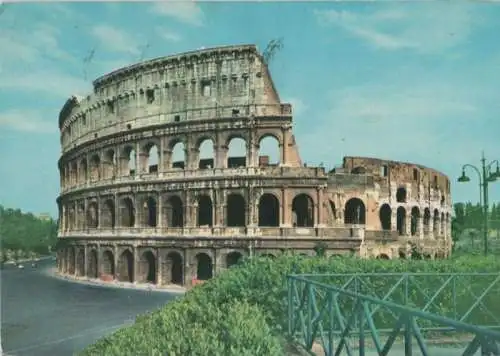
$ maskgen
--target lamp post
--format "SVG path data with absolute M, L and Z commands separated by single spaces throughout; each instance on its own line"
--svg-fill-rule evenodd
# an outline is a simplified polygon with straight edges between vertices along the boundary
M 484 254 L 487 255 L 488 253 L 488 211 L 489 207 L 488 196 L 488 187 L 489 183 L 496 181 L 497 178 L 500 178 L 500 169 L 498 160 L 494 160 L 487 164 L 483 151 L 481 161 L 481 171 L 476 166 L 469 164 L 462 165 L 462 175 L 456 180 L 461 183 L 469 182 L 470 178 L 465 173 L 466 168 L 471 168 L 478 174 L 480 191 L 480 205 L 483 211 L 483 230 Z M 496 171 L 492 172 L 492 167 L 496 162 Z

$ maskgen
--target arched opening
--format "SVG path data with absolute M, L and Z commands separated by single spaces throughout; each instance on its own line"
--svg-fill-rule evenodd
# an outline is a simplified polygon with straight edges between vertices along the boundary
M 226 206 L 227 226 L 230 227 L 242 227 L 246 226 L 246 213 L 245 200 L 242 195 L 233 193 L 227 196 L 227 208 Z
M 275 166 L 279 165 L 280 161 L 280 145 L 279 140 L 275 137 L 271 135 L 265 135 L 260 138 L 258 145 L 258 160 L 259 158 L 258 164 L 260 167 L 269 166 Z
M 430 231 L 430 222 L 431 216 L 429 208 L 425 208 L 424 211 L 423 223 L 424 227 L 424 235 L 428 235 Z
M 114 178 L 115 175 L 116 159 L 115 151 L 112 149 L 108 149 L 110 150 L 107 150 L 104 156 L 105 160 L 105 165 L 104 174 L 105 178 Z
M 366 169 L 364 167 L 360 166 L 356 167 L 355 167 L 351 170 L 351 174 L 366 174 Z
M 411 236 L 413 236 L 417 235 L 419 227 L 420 215 L 420 211 L 418 207 L 413 207 L 411 211 L 411 227 L 410 225 L 411 231 Z
M 443 193 L 440 194 L 442 194 L 441 197 L 440 203 L 441 207 L 444 207 L 445 205 L 445 197 Z
M 171 196 L 166 203 L 166 210 L 167 226 L 175 228 L 179 227 L 183 227 L 184 223 L 183 214 L 184 216 L 184 210 L 183 203 L 180 197 L 176 196 Z
M 70 181 L 71 185 L 75 185 L 77 183 L 78 171 L 77 163 L 74 161 L 73 160 L 70 164 Z
M 383 204 L 380 209 L 379 213 L 379 217 L 381 225 L 382 230 L 391 230 L 391 224 L 392 210 L 389 204 Z
M 79 175 L 79 183 L 84 183 L 87 181 L 88 173 L 87 159 L 83 159 L 80 161 L 79 170 L 80 174 Z
M 96 154 L 95 154 L 91 156 L 90 161 L 90 175 L 91 181 L 96 181 L 100 179 L 100 157 Z
M 200 280 L 207 280 L 213 277 L 213 266 L 212 259 L 206 254 L 204 253 L 200 253 L 196 255 L 197 267 L 197 279 Z
M 112 199 L 108 199 L 104 201 L 102 209 L 102 217 L 101 226 L 110 228 L 108 227 L 114 228 L 115 226 L 115 207 L 114 202 Z
M 134 270 L 134 260 L 133 255 L 131 251 L 127 249 L 121 254 L 118 263 L 118 280 L 125 282 L 134 282 L 133 268 Z
M 443 213 L 441 213 L 440 228 L 440 235 L 442 236 L 444 235 L 445 227 L 445 214 Z
M 101 270 L 103 275 L 108 276 L 114 279 L 115 275 L 114 264 L 114 256 L 112 252 L 108 250 L 107 250 L 103 252 L 102 264 L 102 268 Z
M 128 175 L 132 176 L 136 174 L 137 170 L 137 155 L 135 149 L 132 149 L 134 148 L 129 146 L 125 148 L 125 153 L 127 160 L 126 168 Z
M 197 218 L 198 222 L 198 226 L 202 227 L 205 226 L 211 227 L 213 224 L 213 207 L 211 198 L 207 195 L 202 195 L 198 197 L 198 216 Z
M 215 156 L 213 146 L 213 141 L 210 139 L 205 139 L 199 143 L 198 150 L 199 159 L 198 168 L 201 169 L 209 169 L 215 167 Z
M 305 194 L 300 194 L 295 196 L 292 202 L 292 213 L 295 227 L 310 227 L 314 226 L 314 203 L 312 199 L 309 195 Z
M 259 200 L 259 208 L 258 226 L 267 227 L 275 227 L 279 226 L 279 219 L 280 215 L 279 212 L 280 208 L 278 199 L 272 194 L 266 193 L 261 196 Z
M 186 164 L 185 159 L 185 146 L 183 142 L 179 141 L 172 146 L 172 155 L 171 159 L 172 163 L 172 168 L 183 169 L 185 169 Z
M 144 252 L 141 259 L 143 270 L 141 274 L 143 275 L 143 279 L 148 283 L 157 284 L 156 259 L 154 255 L 151 251 L 147 251 L 145 252 Z
M 406 210 L 402 207 L 398 207 L 397 212 L 397 230 L 400 236 L 401 235 L 405 235 L 406 233 Z
M 170 271 L 170 282 L 173 284 L 182 285 L 184 284 L 183 269 L 183 262 L 182 258 L 180 254 L 176 252 L 170 252 L 167 256 L 167 264 L 170 268 L 169 273 Z
M 239 263 L 243 256 L 242 255 L 242 254 L 236 251 L 234 251 L 226 255 L 226 267 L 229 268 Z
M 123 198 L 120 203 L 120 211 L 122 222 L 121 220 L 121 225 L 124 227 L 134 227 L 135 223 L 135 211 L 134 204 L 132 200 L 133 199 L 126 197 L 128 198 Z
M 156 199 L 152 197 L 148 197 L 145 202 L 144 206 L 145 212 L 145 220 L 146 226 L 151 227 L 156 227 L 157 225 L 157 216 L 158 216 Z
M 376 259 L 381 259 L 388 260 L 390 259 L 388 255 L 386 254 L 381 254 L 377 256 Z
M 396 192 L 396 201 L 400 203 L 405 203 L 407 200 L 407 193 L 406 188 L 402 187 L 399 187 Z
M 97 250 L 93 249 L 89 251 L 88 262 L 88 267 L 87 274 L 89 278 L 97 279 L 98 277 L 98 261 Z
M 355 224 L 364 225 L 366 222 L 366 209 L 364 203 L 361 199 L 357 198 L 351 198 L 346 202 L 345 206 L 344 223 L 347 224 Z
M 433 222 L 433 231 L 434 235 L 438 235 L 439 231 L 439 223 L 440 221 L 439 216 L 439 212 L 436 208 L 434 211 Z
M 147 149 L 147 162 L 146 160 L 147 169 L 148 173 L 157 173 L 158 171 L 159 158 L 158 147 L 154 144 L 150 144 L 146 147 Z
M 83 276 L 85 276 L 85 257 L 84 250 L 80 248 L 77 254 L 77 266 L 76 275 L 80 277 Z
M 246 158 L 246 144 L 245 140 L 239 137 L 234 137 L 229 140 L 228 146 L 227 161 L 227 168 L 233 168 L 244 167 L 247 165 Z
M 90 228 L 97 228 L 99 223 L 98 218 L 99 214 L 98 213 L 98 207 L 96 202 L 92 202 L 88 204 L 87 215 L 87 227 Z
M 399 251 L 399 258 L 402 259 L 406 259 L 406 253 L 402 252 L 404 251 Z

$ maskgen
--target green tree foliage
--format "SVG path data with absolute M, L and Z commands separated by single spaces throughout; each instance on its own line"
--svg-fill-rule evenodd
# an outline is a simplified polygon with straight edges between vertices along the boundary
M 423 276 L 409 289 L 408 302 L 421 310 L 429 300 L 429 296 L 441 288 L 442 292 L 428 311 L 453 318 L 457 315 L 465 315 L 476 300 L 476 296 L 481 294 L 495 278 L 500 269 L 500 260 L 494 258 L 474 257 L 445 260 L 381 260 L 344 257 L 331 258 L 285 255 L 275 259 L 255 258 L 226 271 L 219 276 L 190 290 L 183 298 L 169 303 L 160 310 L 138 318 L 135 324 L 106 337 L 84 350 L 83 355 L 167 355 L 171 356 L 198 355 L 265 355 L 284 355 L 284 335 L 287 325 L 287 275 L 297 273 L 335 273 L 325 283 L 343 286 L 350 277 L 342 274 L 422 272 Z M 386 295 L 396 284 L 398 277 L 367 276 L 360 292 L 380 297 Z M 483 299 L 483 305 L 495 315 L 500 315 L 500 305 L 498 301 L 498 286 Z M 478 308 L 467 317 L 467 322 L 489 326 L 492 321 L 486 313 L 480 313 Z M 462 280 L 458 280 L 453 291 L 453 282 L 444 287 L 444 278 L 441 274 L 470 273 Z M 375 322 L 384 327 L 393 326 L 394 316 L 388 313 L 381 316 L 374 316 Z M 406 289 L 402 286 L 392 294 L 392 301 L 400 304 Z M 471 272 L 495 272 L 493 276 L 487 277 L 470 275 Z M 352 309 L 343 307 L 346 312 Z
M 8 209 L 0 205 L 0 228 L 1 246 L 4 253 L 8 250 L 19 251 L 25 254 L 31 253 L 42 254 L 47 254 L 50 248 L 55 247 L 57 240 L 57 222 L 52 219 L 45 220 L 37 217 L 30 213 L 24 213 L 17 209 Z

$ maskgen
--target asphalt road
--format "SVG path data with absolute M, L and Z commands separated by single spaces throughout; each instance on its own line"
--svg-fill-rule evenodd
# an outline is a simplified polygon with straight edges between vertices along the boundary
M 60 356 L 72 355 L 103 336 L 112 332 L 122 326 L 132 323 L 137 315 L 154 310 L 173 299 L 174 295 L 163 292 L 110 288 L 78 284 L 54 278 L 48 273 L 48 269 L 54 267 L 54 261 L 43 261 L 38 268 L 32 268 L 28 263 L 23 270 L 10 267 L 1 271 L 1 333 L 3 350 L 7 355 Z

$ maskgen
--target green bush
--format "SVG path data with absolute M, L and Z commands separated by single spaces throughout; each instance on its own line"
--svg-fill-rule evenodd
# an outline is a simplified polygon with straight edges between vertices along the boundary
M 500 269 L 500 260 L 493 258 L 475 257 L 444 260 L 371 260 L 352 258 L 331 258 L 292 256 L 283 256 L 276 259 L 252 259 L 225 272 L 204 284 L 194 288 L 181 299 L 170 303 L 160 310 L 149 315 L 140 317 L 134 325 L 119 331 L 87 349 L 84 355 L 252 355 L 282 355 L 282 337 L 287 324 L 287 273 L 335 273 L 335 276 L 322 277 L 322 282 L 342 286 L 349 279 L 343 274 L 420 272 L 429 274 L 415 279 L 409 290 L 407 303 L 422 309 L 429 296 L 443 286 L 445 278 L 436 274 L 488 272 L 498 273 Z M 460 279 L 454 294 L 450 288 L 444 290 L 429 311 L 451 317 L 466 312 L 478 296 L 494 278 L 471 276 Z M 362 283 L 357 286 L 359 292 L 381 298 L 394 286 L 400 276 L 364 276 Z M 500 305 L 494 300 L 500 288 L 496 288 L 496 292 L 491 290 L 484 303 L 494 315 L 500 315 Z M 387 313 L 373 316 L 379 327 L 387 326 L 395 320 Z M 466 322 L 487 323 L 484 314 L 470 316 Z M 403 302 L 402 288 L 393 293 L 392 300 L 399 303 Z

